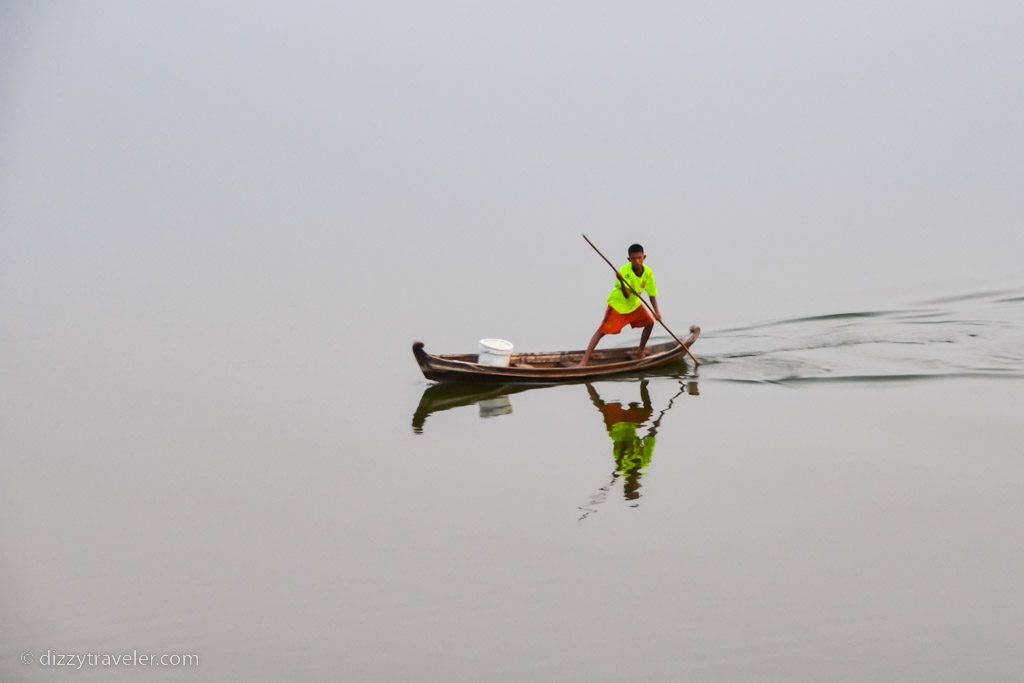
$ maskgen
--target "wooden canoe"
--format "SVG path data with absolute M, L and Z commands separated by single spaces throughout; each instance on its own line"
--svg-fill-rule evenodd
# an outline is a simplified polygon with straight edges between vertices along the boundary
M 476 354 L 433 355 L 426 352 L 422 342 L 416 341 L 411 348 L 423 374 L 429 380 L 454 383 L 550 383 L 588 380 L 614 375 L 636 373 L 683 362 L 685 357 L 685 349 L 674 341 L 647 346 L 647 356 L 639 360 L 634 357 L 635 348 L 614 348 L 594 351 L 589 366 L 579 367 L 584 350 L 540 353 L 513 353 L 508 367 L 479 365 Z M 692 325 L 689 336 L 683 342 L 688 349 L 700 335 L 700 328 Z

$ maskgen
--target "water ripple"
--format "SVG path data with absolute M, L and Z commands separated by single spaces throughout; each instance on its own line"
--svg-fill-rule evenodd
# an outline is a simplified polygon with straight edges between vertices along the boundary
M 707 332 L 702 341 L 701 374 L 706 378 L 743 382 L 790 384 L 813 382 L 903 382 L 955 377 L 1024 378 L 1024 307 L 1004 305 L 1024 301 L 1018 289 L 967 293 L 939 298 L 912 308 L 843 312 L 802 316 Z

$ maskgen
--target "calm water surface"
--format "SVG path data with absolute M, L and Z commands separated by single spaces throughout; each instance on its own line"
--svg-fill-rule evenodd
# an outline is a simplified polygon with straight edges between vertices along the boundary
M 2 678 L 50 681 L 56 672 L 17 663 L 19 652 L 198 652 L 202 663 L 196 670 L 146 670 L 151 680 L 322 680 L 467 680 L 1017 680 L 1023 670 L 1024 588 L 1022 435 L 1024 297 L 1019 290 L 973 292 L 881 310 L 852 310 L 708 330 L 695 348 L 704 361 L 699 370 L 682 364 L 646 377 L 547 387 L 447 388 L 421 380 L 410 353 L 391 371 L 365 370 L 343 389 L 323 375 L 322 356 L 295 353 L 260 374 L 242 350 L 177 366 L 181 377 L 162 373 L 126 348 L 119 361 L 94 348 L 88 367 L 73 362 L 32 376 L 10 370 L 4 422 Z M 127 679 L 138 673 L 87 668 L 70 675 L 83 680 Z M 31 391 L 30 381 L 64 388 L 49 395 Z M 172 346 L 146 350 L 177 363 Z

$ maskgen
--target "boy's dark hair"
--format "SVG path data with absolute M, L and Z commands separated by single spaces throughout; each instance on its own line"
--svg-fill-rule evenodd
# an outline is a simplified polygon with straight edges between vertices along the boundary
M 634 243 L 629 247 L 628 252 L 630 256 L 635 253 L 639 252 L 644 254 L 644 249 L 642 245 Z

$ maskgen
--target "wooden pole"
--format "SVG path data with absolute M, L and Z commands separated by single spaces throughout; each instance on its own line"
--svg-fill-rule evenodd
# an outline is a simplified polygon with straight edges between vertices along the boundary
M 695 365 L 700 365 L 700 361 L 695 357 L 689 349 L 667 326 L 654 311 L 652 307 L 647 302 L 631 285 L 623 280 L 626 285 L 638 298 L 641 302 L 672 337 L 684 350 L 690 358 L 694 361 Z M 618 278 L 619 272 L 615 267 L 589 239 L 585 234 L 582 234 L 583 239 L 594 249 L 616 274 Z

